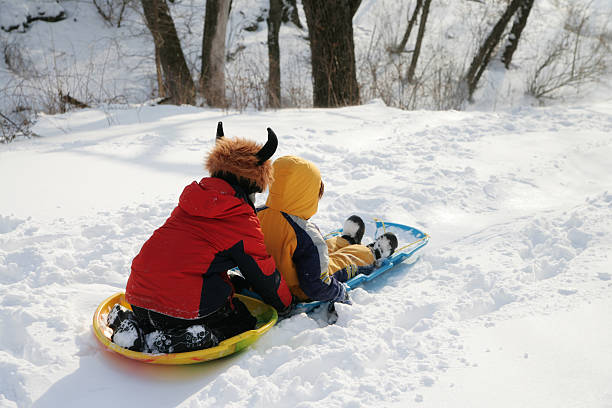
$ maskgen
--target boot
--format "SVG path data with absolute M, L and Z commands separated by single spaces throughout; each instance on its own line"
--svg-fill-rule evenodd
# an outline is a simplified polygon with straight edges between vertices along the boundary
M 111 337 L 111 341 L 124 348 L 134 351 L 143 351 L 144 339 L 142 331 L 139 327 L 134 313 L 128 309 L 116 303 L 107 316 L 107 325 L 113 330 L 113 334 Z
M 124 307 L 119 304 L 115 304 L 109 313 L 107 317 L 107 326 L 115 332 L 123 320 L 127 320 L 130 313 L 134 314 L 130 310 Z
M 373 243 L 368 245 L 372 252 L 377 262 L 381 261 L 387 258 L 394 253 L 395 250 L 398 246 L 398 241 L 396 236 L 392 232 L 388 232 L 378 237 Z
M 177 328 L 164 331 L 157 330 L 146 335 L 146 342 L 149 352 L 157 354 L 162 353 L 166 354 L 173 353 L 178 353 L 194 351 L 213 347 L 219 344 L 217 337 L 205 325 L 195 325 L 185 328 Z
M 365 230 L 365 225 L 363 221 L 360 217 L 356 215 L 352 215 L 344 222 L 343 229 L 343 234 L 341 237 L 347 240 L 351 244 L 360 244 L 364 234 Z
M 113 334 L 111 338 L 112 341 L 119 346 L 130 350 L 142 352 L 143 350 L 143 335 L 135 320 L 128 320 L 130 319 L 122 321 L 118 328 Z

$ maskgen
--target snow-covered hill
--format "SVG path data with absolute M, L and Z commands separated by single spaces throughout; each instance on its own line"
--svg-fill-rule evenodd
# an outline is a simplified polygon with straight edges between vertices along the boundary
M 551 108 L 523 108 L 502 113 L 402 111 L 375 102 L 362 106 L 332 110 L 291 110 L 237 114 L 190 107 L 120 107 L 43 117 L 34 130 L 45 137 L 0 146 L 0 355 L 0 407 L 105 407 L 111 405 L 163 407 L 369 407 L 373 406 L 474 407 L 610 407 L 612 319 L 612 106 L 610 102 Z M 338 305 L 339 323 L 328 326 L 320 313 L 299 315 L 280 323 L 248 350 L 223 360 L 189 367 L 154 367 L 130 361 L 103 350 L 91 332 L 91 318 L 97 304 L 125 286 L 132 259 L 148 236 L 167 218 L 185 184 L 206 175 L 201 160 L 212 144 L 218 120 L 223 120 L 227 134 L 265 141 L 267 125 L 273 128 L 281 139 L 276 157 L 286 154 L 302 155 L 320 166 L 327 188 L 314 221 L 325 231 L 336 227 L 353 212 L 368 220 L 377 217 L 417 226 L 433 236 L 421 260 L 411 267 L 403 266 L 352 292 L 353 306 Z

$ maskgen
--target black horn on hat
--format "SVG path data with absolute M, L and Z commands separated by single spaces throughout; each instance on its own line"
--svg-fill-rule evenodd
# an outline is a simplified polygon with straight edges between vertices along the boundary
M 267 160 L 274 154 L 276 150 L 278 145 L 278 141 L 277 137 L 274 132 L 271 128 L 267 128 L 268 136 L 268 140 L 262 148 L 255 154 L 258 159 L 258 164 L 261 165 Z
M 223 128 L 221 120 L 218 124 L 216 134 L 216 140 L 222 139 L 224 137 L 224 133 Z

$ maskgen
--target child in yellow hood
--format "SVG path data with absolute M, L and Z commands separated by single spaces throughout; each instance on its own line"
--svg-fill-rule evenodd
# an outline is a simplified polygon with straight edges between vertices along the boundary
M 269 189 L 269 194 L 265 207 L 259 209 L 258 214 L 263 232 L 266 249 L 275 260 L 277 268 L 287 283 L 292 294 L 300 301 L 314 300 L 350 303 L 347 291 L 343 283 L 357 274 L 371 272 L 376 262 L 391 255 L 397 246 L 397 239 L 391 232 L 381 236 L 373 243 L 367 246 L 360 244 L 365 228 L 363 221 L 357 216 L 350 216 L 343 225 L 343 235 L 325 241 L 317 226 L 309 220 L 318 211 L 318 203 L 324 191 L 324 187 L 319 170 L 311 161 L 294 156 L 284 156 L 273 162 L 274 180 Z

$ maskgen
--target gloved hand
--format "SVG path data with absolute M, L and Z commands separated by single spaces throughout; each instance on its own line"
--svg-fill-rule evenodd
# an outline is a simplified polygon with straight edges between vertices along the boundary
M 328 311 L 327 309 L 328 314 L 327 318 L 328 324 L 335 324 L 338 319 L 338 313 L 336 312 L 335 305 L 336 302 L 352 305 L 349 295 L 348 290 L 349 289 L 346 284 L 342 283 L 341 287 L 342 291 L 337 298 L 333 301 L 329 302 L 328 307 Z
M 349 289 L 347 285 L 343 283 L 342 284 L 342 293 L 340 293 L 338 297 L 333 301 L 335 302 L 342 303 L 350 305 L 352 305 L 352 302 L 349 296 Z
M 295 304 L 299 302 L 299 300 L 294 296 L 292 296 L 292 301 L 285 309 L 281 311 L 277 311 L 278 317 L 278 321 L 284 320 L 285 319 L 291 317 Z
M 360 266 L 359 269 L 359 273 L 366 275 L 369 275 L 376 270 L 376 261 L 374 261 L 374 263 L 370 265 L 364 266 Z

